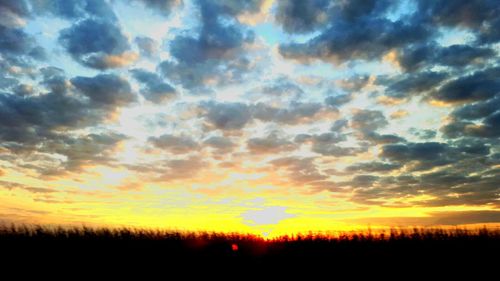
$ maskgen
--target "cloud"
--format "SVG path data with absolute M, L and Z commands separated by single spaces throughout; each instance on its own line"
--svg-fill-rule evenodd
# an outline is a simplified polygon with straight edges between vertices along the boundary
M 430 160 L 439 159 L 446 151 L 448 147 L 445 143 L 429 142 L 425 142 L 423 143 L 394 144 L 385 145 L 382 148 L 381 156 L 388 159 L 395 160 Z
M 13 95 L 0 95 L 0 138 L 4 141 L 10 141 L 28 144 L 32 144 L 41 141 L 46 138 L 50 138 L 55 132 L 69 129 L 82 128 L 93 125 L 104 119 L 108 113 L 107 111 L 95 110 L 84 101 L 76 96 L 60 94 L 51 92 L 46 94 L 34 96 L 24 97 Z
M 26 2 L 22 0 L 5 0 L 0 3 L 0 25 L 9 28 L 13 28 L 20 27 L 24 26 L 26 22 L 25 22 L 24 18 L 28 17 L 30 14 L 29 8 Z
M 420 12 L 422 17 L 426 18 L 434 23 L 446 26 L 461 26 L 471 28 L 477 28 L 484 24 L 494 19 L 498 12 L 498 6 L 496 2 L 491 0 L 481 1 L 483 0 L 460 0 L 450 3 L 445 0 L 424 0 L 418 2 L 418 9 Z
M 205 126 L 210 129 L 231 130 L 238 130 L 242 129 L 245 125 L 251 121 L 251 114 L 250 110 L 246 104 L 240 103 L 219 103 L 209 102 L 201 104 L 201 115 L 205 121 Z
M 232 151 L 235 148 L 236 144 L 232 142 L 229 138 L 218 136 L 213 136 L 203 141 L 203 145 L 204 144 L 217 150 L 218 153 L 228 153 Z
M 331 118 L 337 115 L 337 108 L 327 108 L 319 103 L 309 103 L 291 102 L 289 106 L 281 108 L 267 105 L 267 104 L 259 102 L 251 107 L 254 118 L 266 122 L 275 122 L 281 124 L 295 125 L 300 124 L 309 123 L 326 118 Z
M 196 1 L 197 6 L 200 10 L 201 20 L 201 28 L 198 36 L 178 35 L 170 42 L 170 53 L 175 61 L 168 60 L 161 63 L 159 67 L 165 76 L 173 82 L 181 84 L 186 89 L 204 89 L 207 84 L 224 84 L 241 80 L 245 71 L 250 67 L 250 61 L 245 57 L 244 45 L 252 43 L 255 35 L 251 32 L 246 32 L 242 26 L 236 23 L 224 20 L 237 14 L 245 9 L 251 9 L 252 4 L 231 5 L 225 2 L 218 2 Z
M 68 28 L 61 30 L 59 37 L 59 42 L 74 59 L 83 65 L 91 68 L 104 69 L 121 67 L 129 64 L 137 58 L 133 53 L 129 52 L 130 46 L 127 38 L 117 24 L 106 20 L 96 19 L 86 19 L 76 23 Z
M 409 129 L 409 132 L 413 135 L 423 140 L 427 140 L 432 139 L 436 137 L 437 133 L 435 130 L 426 129 L 420 130 L 416 128 L 413 127 Z
M 313 31 L 325 24 L 328 19 L 327 9 L 329 5 L 329 1 L 322 0 L 306 1 L 287 1 L 279 1 L 277 5 L 276 18 L 276 22 L 282 26 L 287 33 L 305 33 Z
M 355 189 L 351 200 L 357 203 L 384 206 L 400 207 L 419 206 L 442 206 L 465 205 L 483 205 L 487 204 L 491 206 L 498 205 L 497 199 L 500 188 L 493 183 L 498 179 L 498 171 L 488 174 L 482 174 L 474 175 L 473 170 L 467 170 L 459 171 L 451 167 L 438 171 L 425 173 L 418 175 L 379 176 L 375 177 L 369 175 L 361 177 L 354 177 L 351 181 L 338 183 L 336 185 L 346 186 L 350 186 Z M 427 195 L 421 199 L 412 200 L 410 204 L 406 200 L 413 197 Z
M 356 147 L 339 145 L 339 143 L 347 140 L 346 134 L 341 134 L 337 132 L 329 132 L 327 133 L 317 134 L 313 135 L 305 134 L 300 134 L 295 137 L 294 142 L 301 144 L 311 144 L 311 151 L 326 156 L 333 156 L 337 157 L 354 156 L 367 150 L 367 147 L 363 145 Z
M 354 113 L 350 123 L 352 128 L 357 129 L 361 131 L 373 131 L 384 127 L 388 125 L 388 123 L 384 115 L 381 111 L 373 110 L 366 110 L 362 109 L 360 110 L 356 110 Z
M 500 95 L 498 94 L 490 99 L 483 101 L 479 101 L 471 104 L 467 104 L 457 108 L 452 111 L 451 115 L 454 119 L 461 120 L 474 120 L 486 117 L 490 115 L 499 110 L 500 106 Z
M 454 139 L 464 136 L 493 139 L 499 136 L 500 132 L 497 128 L 499 123 L 499 112 L 500 100 L 499 95 L 495 95 L 491 99 L 481 100 L 469 104 L 465 104 L 454 109 L 450 115 L 449 122 L 440 129 L 444 136 L 444 137 Z
M 291 96 L 297 98 L 304 94 L 303 89 L 295 83 L 291 81 L 285 77 L 279 77 L 279 78 L 264 86 L 260 90 L 264 95 L 275 96 Z
M 436 72 L 428 71 L 430 72 L 410 73 L 412 74 L 399 75 L 393 78 L 388 78 L 380 77 L 377 79 L 377 83 L 388 86 L 387 87 L 384 93 L 388 96 L 394 98 L 401 99 L 410 97 L 414 95 L 422 95 L 434 89 L 438 86 L 448 77 L 447 73 L 440 72 Z
M 410 16 L 408 20 L 404 19 L 392 21 L 382 17 L 384 11 L 386 7 L 376 8 L 383 5 L 372 5 L 369 10 L 360 9 L 359 13 L 365 16 L 350 16 L 358 13 L 356 9 L 349 10 L 349 7 L 362 3 L 352 2 L 352 5 L 348 4 L 345 5 L 339 16 L 332 16 L 327 28 L 317 36 L 304 43 L 290 43 L 279 45 L 279 53 L 285 58 L 293 59 L 301 61 L 321 60 L 338 63 L 342 63 L 351 60 L 369 60 L 378 59 L 388 52 L 393 49 L 402 47 L 408 44 L 424 40 L 431 36 L 431 32 L 426 26 L 413 22 Z M 348 12 L 343 15 L 342 12 Z
M 391 144 L 389 144 L 382 146 L 381 151 L 379 155 L 382 159 L 386 159 L 398 163 L 404 164 L 411 170 L 427 170 L 452 163 L 454 159 L 453 149 L 444 143 L 432 142 L 423 142 L 421 143 Z
M 325 104 L 326 104 L 333 107 L 337 107 L 345 104 L 351 101 L 353 98 L 352 94 L 340 94 L 342 95 L 329 96 L 325 98 Z
M 153 11 L 161 15 L 166 16 L 170 15 L 170 14 L 174 8 L 183 4 L 183 0 L 130 0 L 132 1 L 139 2 Z
M 295 185 L 301 185 L 312 184 L 319 181 L 322 181 L 328 178 L 327 176 L 321 173 L 317 166 L 314 162 L 315 159 L 310 157 L 308 158 L 296 157 L 285 157 L 272 160 L 269 163 L 276 169 L 284 169 L 287 173 L 286 180 Z
M 397 135 L 393 134 L 380 134 L 376 132 L 365 131 L 360 137 L 360 139 L 365 140 L 372 142 L 376 144 L 400 143 L 402 143 L 406 142 L 406 139 Z
M 464 45 L 455 44 L 450 46 L 441 47 L 434 43 L 426 43 L 424 44 L 416 44 L 408 46 L 398 53 L 398 62 L 405 70 L 413 72 L 425 68 L 429 68 L 435 65 L 440 65 L 454 67 L 464 67 L 483 63 L 489 59 L 495 57 L 496 53 L 492 48 L 480 47 L 462 44 Z
M 339 119 L 335 121 L 330 129 L 330 131 L 337 133 L 348 127 L 349 122 L 348 121 L 347 119 Z
M 401 169 L 402 165 L 398 163 L 389 163 L 373 161 L 374 162 L 369 162 L 357 163 L 349 166 L 345 168 L 346 173 L 347 172 L 360 172 L 364 173 L 381 172 L 386 172 Z
M 109 107 L 119 107 L 128 105 L 136 101 L 137 97 L 132 91 L 128 81 L 120 77 L 113 74 L 100 74 L 93 77 L 83 77 L 79 76 L 71 79 L 71 83 L 84 95 L 88 97 L 96 106 Z
M 56 0 L 31 0 L 31 4 L 34 12 L 38 14 L 49 14 L 71 20 L 80 19 L 89 17 L 102 19 L 107 21 L 114 22 L 117 20 L 116 16 L 111 7 L 109 6 L 107 1 L 101 0 L 84 0 L 78 1 Z
M 497 78 L 500 74 L 500 67 L 495 67 L 484 70 L 480 70 L 468 75 L 457 78 L 450 81 L 431 94 L 431 97 L 437 100 L 450 103 L 459 102 L 466 102 L 490 99 L 500 91 L 500 82 Z
M 373 217 L 360 219 L 348 220 L 353 223 L 376 224 L 390 226 L 428 226 L 451 225 L 496 223 L 500 222 L 500 212 L 495 210 L 485 210 L 483 211 L 462 211 L 440 212 L 430 212 L 424 217 Z
M 172 86 L 165 82 L 163 80 L 160 76 L 155 73 L 149 72 L 145 70 L 141 69 L 132 69 L 131 72 L 133 77 L 145 86 L 141 89 L 141 94 L 148 100 L 152 102 L 157 103 L 163 102 L 172 98 L 176 95 L 176 91 Z
M 148 141 L 158 148 L 166 150 L 174 154 L 182 154 L 189 153 L 195 151 L 199 149 L 199 145 L 194 140 L 187 136 L 177 136 L 167 134 L 157 137 L 149 137 Z
M 262 138 L 249 138 L 247 142 L 247 146 L 250 152 L 258 154 L 274 154 L 282 152 L 289 152 L 294 150 L 298 147 L 293 143 L 285 138 L 281 138 L 275 131 L 267 136 Z
M 67 159 L 62 163 L 58 161 L 45 167 L 41 166 L 37 167 L 39 173 L 49 176 L 55 176 L 67 173 L 73 171 L 79 171 L 86 166 L 103 165 L 111 165 L 115 161 L 116 153 L 116 149 L 119 143 L 127 139 L 125 135 L 108 132 L 109 133 L 92 134 L 77 136 L 60 136 L 56 139 L 47 141 L 41 144 L 39 150 L 46 153 L 64 155 Z
M 159 171 L 159 177 L 155 180 L 168 182 L 168 181 L 188 179 L 196 177 L 202 170 L 210 168 L 209 164 L 203 161 L 197 157 L 192 157 L 185 159 L 180 159 L 168 160 L 161 165 L 160 164 L 161 171 Z
M 37 44 L 36 40 L 22 29 L 18 28 L 11 28 L 0 25 L 0 52 L 4 60 L 4 63 L 9 66 L 19 66 L 23 67 L 28 66 L 35 60 L 41 61 L 46 58 L 45 50 Z
M 330 132 L 332 133 L 325 133 L 311 136 L 310 140 L 311 144 L 311 151 L 318 153 L 325 156 L 333 156 L 337 157 L 354 156 L 360 153 L 365 152 L 367 148 L 362 146 L 356 147 L 346 146 L 342 146 L 337 143 L 346 140 L 346 136 L 341 134 Z
M 134 40 L 138 47 L 140 51 L 141 55 L 148 57 L 153 57 L 158 54 L 159 50 L 159 44 L 153 39 L 149 37 L 143 36 L 138 36 Z
M 373 186 L 377 181 L 377 180 L 381 177 L 372 175 L 361 174 L 353 177 L 350 181 L 337 183 L 338 186 L 349 186 L 355 189 L 362 188 L 368 188 Z
M 499 127 L 500 123 L 500 112 L 498 111 L 490 115 L 484 119 L 482 123 L 478 124 L 471 122 L 454 121 L 442 127 L 441 130 L 446 138 L 456 138 L 462 136 L 468 136 L 484 138 L 496 138 L 500 136 L 500 131 Z

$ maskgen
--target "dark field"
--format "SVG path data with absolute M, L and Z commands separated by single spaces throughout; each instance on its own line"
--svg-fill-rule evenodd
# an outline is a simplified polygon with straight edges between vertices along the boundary
M 185 233 L 134 229 L 52 228 L 17 226 L 1 227 L 0 234 L 0 246 L 4 269 L 22 264 L 40 270 L 71 270 L 81 272 L 91 269 L 113 270 L 122 273 L 142 271 L 146 272 L 155 271 L 177 272 L 189 268 L 184 274 L 193 274 L 236 271 L 254 274 L 268 270 L 290 274 L 295 272 L 342 271 L 350 270 L 354 274 L 369 270 L 399 270 L 407 268 L 417 272 L 432 269 L 440 270 L 490 272 L 495 275 L 500 265 L 500 229 L 417 229 L 405 230 L 395 229 L 374 234 L 368 233 L 348 233 L 331 236 L 309 234 L 266 240 L 258 236 L 234 234 L 208 233 Z

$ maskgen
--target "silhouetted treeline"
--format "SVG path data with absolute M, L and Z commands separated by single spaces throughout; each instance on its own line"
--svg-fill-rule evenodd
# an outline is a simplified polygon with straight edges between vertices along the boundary
M 255 235 L 211 233 L 207 232 L 191 233 L 125 228 L 118 229 L 96 228 L 53 228 L 37 226 L 2 226 L 0 230 L 0 248 L 4 267 L 25 265 L 29 268 L 76 270 L 93 269 L 112 269 L 121 273 L 141 269 L 174 271 L 183 268 L 190 268 L 186 274 L 216 271 L 238 271 L 250 274 L 265 270 L 282 271 L 288 275 L 309 270 L 318 271 L 341 271 L 350 268 L 359 268 L 359 270 L 394 270 L 404 268 L 419 270 L 433 268 L 454 270 L 471 269 L 483 271 L 496 270 L 500 265 L 500 230 L 483 228 L 474 230 L 458 229 L 414 229 L 408 230 L 394 229 L 389 231 L 373 233 L 366 232 L 331 235 L 312 234 L 287 236 L 267 240 Z

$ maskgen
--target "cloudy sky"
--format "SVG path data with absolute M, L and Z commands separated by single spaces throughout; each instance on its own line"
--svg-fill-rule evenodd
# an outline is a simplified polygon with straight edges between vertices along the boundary
M 0 0 L 0 221 L 60 224 L 124 225 L 254 232 L 266 234 L 312 230 L 345 229 L 370 226 L 500 223 L 500 5 L 494 0 L 323 1 L 121 0 Z

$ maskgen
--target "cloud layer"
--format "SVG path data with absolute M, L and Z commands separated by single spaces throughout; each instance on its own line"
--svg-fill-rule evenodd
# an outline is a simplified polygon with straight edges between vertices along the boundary
M 0 181 L 2 203 L 20 192 L 38 204 L 73 202 L 95 202 L 103 210 L 117 202 L 129 202 L 132 190 L 146 211 L 161 208 L 158 195 L 171 191 L 180 210 L 197 203 L 218 207 L 222 215 L 224 202 L 238 210 L 234 217 L 255 224 L 262 224 L 260 217 L 271 211 L 288 221 L 327 211 L 323 208 L 356 206 L 370 210 L 413 207 L 435 216 L 437 221 L 471 223 L 497 219 L 493 212 L 500 207 L 500 79 L 499 51 L 500 7 L 494 0 L 330 1 L 193 1 L 105 0 L 65 1 L 22 0 L 0 2 Z M 459 215 L 437 213 L 455 207 Z M 254 197 L 264 198 L 263 202 L 251 202 Z M 69 210 L 67 220 L 77 219 Z

